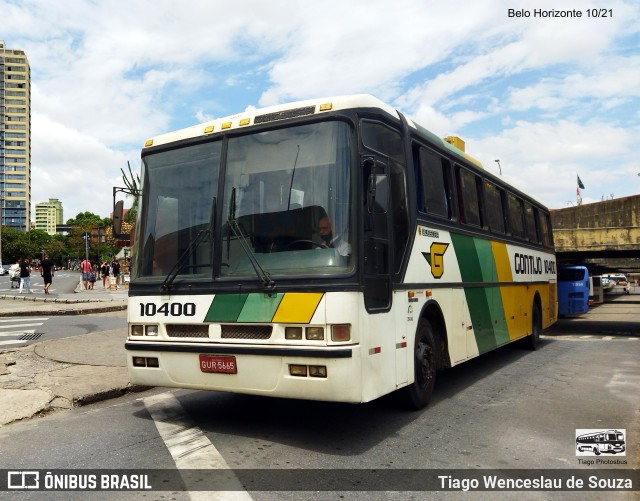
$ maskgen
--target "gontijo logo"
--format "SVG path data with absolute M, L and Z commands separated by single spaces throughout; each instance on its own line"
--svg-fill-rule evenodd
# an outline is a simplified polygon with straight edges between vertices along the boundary
M 444 273 L 444 255 L 449 245 L 448 243 L 433 242 L 430 247 L 430 254 L 424 253 L 423 254 L 430 266 L 432 276 L 437 279 L 441 278 Z

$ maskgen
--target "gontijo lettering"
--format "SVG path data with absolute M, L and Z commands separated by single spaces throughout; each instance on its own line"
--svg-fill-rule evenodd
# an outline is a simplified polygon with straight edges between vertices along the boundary
M 540 257 L 518 253 L 514 253 L 514 269 L 516 274 L 556 274 L 556 263 L 552 260 L 543 259 Z

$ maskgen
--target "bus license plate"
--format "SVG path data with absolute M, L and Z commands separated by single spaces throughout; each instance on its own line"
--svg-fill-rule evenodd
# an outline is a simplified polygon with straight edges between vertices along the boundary
M 208 355 L 200 354 L 199 356 L 200 368 L 202 372 L 211 373 L 216 373 L 237 374 L 237 369 L 236 360 L 235 356 L 215 355 Z

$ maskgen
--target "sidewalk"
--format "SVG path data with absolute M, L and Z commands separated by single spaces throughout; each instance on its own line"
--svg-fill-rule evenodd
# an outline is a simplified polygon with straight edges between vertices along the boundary
M 119 329 L 39 342 L 23 347 L 0 350 L 0 426 L 16 421 L 121 395 L 126 392 L 144 389 L 130 385 L 127 372 L 124 345 L 127 333 L 124 328 Z M 127 290 L 96 290 L 57 295 L 29 294 L 20 295 L 10 294 L 0 295 L 0 317 L 88 314 L 127 310 Z

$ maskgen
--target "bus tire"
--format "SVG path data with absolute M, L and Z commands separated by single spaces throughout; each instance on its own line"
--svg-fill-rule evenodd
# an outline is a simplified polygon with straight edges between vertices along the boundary
M 541 315 L 540 308 L 537 303 L 534 302 L 532 309 L 532 331 L 530 335 L 526 336 L 523 340 L 523 346 L 527 349 L 531 350 L 535 350 L 539 347 L 539 342 L 540 334 L 542 330 L 542 319 Z
M 599 456 L 601 454 L 599 448 L 596 446 L 594 446 L 593 451 L 595 455 Z
M 404 393 L 404 399 L 410 408 L 417 410 L 422 409 L 427 406 L 433 391 L 435 384 L 437 364 L 437 358 L 436 354 L 437 347 L 433 333 L 433 329 L 431 323 L 423 318 L 420 322 L 415 335 L 414 352 L 414 382 L 403 389 Z

